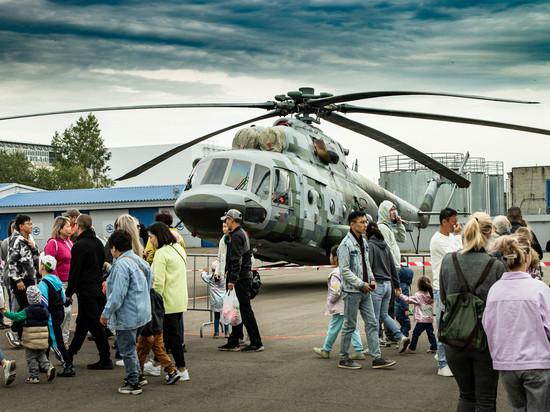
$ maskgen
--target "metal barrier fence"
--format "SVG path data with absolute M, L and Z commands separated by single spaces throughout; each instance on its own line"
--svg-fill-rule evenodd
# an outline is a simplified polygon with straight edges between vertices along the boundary
M 426 266 L 431 266 L 431 262 L 428 261 L 431 255 L 428 253 L 421 254 L 409 253 L 402 253 L 400 257 L 405 258 L 406 264 L 406 266 L 410 267 L 412 266 L 416 267 L 418 266 L 422 266 L 422 275 L 425 276 L 426 268 Z M 411 263 L 411 259 L 414 258 L 421 258 L 421 260 L 419 261 L 415 261 Z

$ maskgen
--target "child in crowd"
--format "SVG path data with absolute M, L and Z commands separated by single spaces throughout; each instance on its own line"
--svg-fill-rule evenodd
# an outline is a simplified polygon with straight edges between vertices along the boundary
M 46 351 L 48 348 L 48 336 L 49 338 L 48 325 L 49 315 L 48 311 L 41 302 L 42 294 L 36 285 L 29 285 L 26 291 L 27 299 L 30 306 L 16 313 L 10 312 L 3 309 L 4 315 L 16 323 L 12 328 L 23 328 L 22 340 L 26 350 L 26 357 L 29 369 L 30 375 L 27 379 L 27 383 L 35 384 L 39 383 L 38 370 L 46 370 L 47 381 L 52 381 L 55 377 L 55 369 L 46 357 Z
M 414 304 L 415 320 L 416 324 L 413 333 L 409 347 L 405 352 L 414 354 L 418 340 L 423 331 L 426 331 L 430 344 L 430 348 L 426 353 L 437 353 L 437 343 L 434 332 L 433 323 L 434 306 L 433 289 L 430 281 L 427 277 L 423 276 L 418 279 L 417 285 L 418 291 L 411 297 L 407 296 L 401 293 L 397 293 L 398 297 L 408 304 L 412 303 Z
M 326 306 L 326 315 L 332 315 L 325 341 L 322 348 L 314 347 L 313 350 L 315 353 L 323 358 L 328 359 L 333 345 L 342 327 L 344 320 L 344 302 L 342 294 L 340 271 L 339 272 L 337 253 L 338 245 L 334 245 L 330 252 L 330 264 L 337 267 L 329 274 L 327 282 L 328 286 L 328 292 Z M 364 360 L 363 348 L 359 331 L 356 328 L 352 335 L 351 342 L 356 352 L 350 355 L 350 360 Z
M 401 332 L 407 337 L 409 337 L 409 332 L 411 328 L 411 324 L 409 316 L 410 314 L 409 305 L 401 299 L 396 296 L 394 301 L 395 305 L 395 313 L 396 319 L 399 323 Z M 410 297 L 410 286 L 412 282 L 414 275 L 413 270 L 408 267 L 402 267 L 398 273 L 400 282 L 400 287 L 403 294 Z
M 16 364 L 15 360 L 8 360 L 0 348 L 0 363 L 4 371 L 4 376 L 5 380 L 4 382 L 4 386 L 9 386 L 14 380 L 16 376 Z M 5 303 L 3 293 L 0 293 L 0 311 L 3 313 L 5 309 Z
M 146 325 L 138 338 L 136 349 L 140 365 L 141 373 L 139 377 L 139 383 L 143 385 L 147 384 L 147 379 L 143 376 L 145 372 L 153 376 L 160 376 L 160 367 L 162 366 L 167 374 L 165 378 L 167 385 L 174 384 L 180 379 L 180 375 L 176 371 L 174 364 L 170 359 L 166 352 L 163 339 L 163 321 L 165 313 L 162 296 L 153 289 L 150 292 L 152 320 Z M 155 359 L 149 362 L 144 363 L 151 349 L 155 355 Z
M 225 275 L 215 274 L 219 264 L 219 260 L 214 260 L 211 265 L 211 274 L 208 273 L 208 268 L 205 266 L 201 275 L 203 281 L 209 284 L 210 288 L 210 308 L 214 315 L 214 333 L 213 338 L 215 339 L 219 338 L 219 331 L 220 317 L 226 292 L 226 282 Z M 229 338 L 229 325 L 224 325 L 225 333 L 225 338 Z
M 49 346 L 54 352 L 57 358 L 60 360 L 64 370 L 57 374 L 58 376 L 65 377 L 75 376 L 76 373 L 73 367 L 72 359 L 67 350 L 64 343 L 62 326 L 65 316 L 64 307 L 70 304 L 65 297 L 61 280 L 55 275 L 53 275 L 57 265 L 57 260 L 52 256 L 41 253 L 39 261 L 39 272 L 42 277 L 38 287 L 42 295 L 41 302 L 47 308 L 50 315 L 48 324 L 49 332 Z

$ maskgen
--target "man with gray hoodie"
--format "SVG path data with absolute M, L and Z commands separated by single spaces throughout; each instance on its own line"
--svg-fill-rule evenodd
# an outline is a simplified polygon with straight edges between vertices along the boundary
M 385 200 L 380 204 L 378 212 L 378 227 L 384 238 L 384 240 L 388 246 L 392 256 L 397 275 L 402 268 L 400 264 L 401 260 L 400 249 L 398 244 L 406 241 L 406 232 L 404 224 L 402 222 L 395 205 L 390 200 Z M 394 304 L 395 296 L 393 288 L 399 288 L 399 283 L 394 283 L 392 288 L 392 293 L 388 309 L 388 315 L 395 320 L 394 309 Z M 386 337 L 388 342 L 380 342 L 390 346 L 392 342 L 397 342 L 396 337 L 392 331 L 386 328 Z

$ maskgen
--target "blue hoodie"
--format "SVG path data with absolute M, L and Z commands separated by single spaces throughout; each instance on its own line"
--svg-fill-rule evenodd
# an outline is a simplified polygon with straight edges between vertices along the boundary
M 400 285 L 403 294 L 410 297 L 410 286 L 413 280 L 414 274 L 413 270 L 408 267 L 401 267 L 401 268 L 398 274 L 399 275 Z M 402 309 L 405 313 L 409 311 L 409 305 L 399 298 L 395 297 L 394 303 L 396 308 Z
M 53 322 L 59 325 L 63 322 L 64 316 L 64 307 L 62 306 L 66 301 L 66 299 L 62 287 L 62 282 L 56 275 L 50 274 L 43 277 L 41 282 L 38 284 L 38 288 L 42 294 L 41 303 L 47 308 L 49 315 L 48 327 L 53 347 L 57 347 L 57 343 L 55 337 L 55 333 L 53 329 Z M 50 296 L 50 291 L 54 291 L 58 296 Z M 52 320 L 52 313 L 54 318 Z

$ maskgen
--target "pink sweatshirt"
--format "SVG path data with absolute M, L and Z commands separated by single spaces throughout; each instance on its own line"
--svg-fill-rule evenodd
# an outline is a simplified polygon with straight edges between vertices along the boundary
M 488 340 L 489 348 L 495 370 L 519 370 L 550 369 L 550 288 L 543 282 L 531 278 L 529 274 L 522 272 L 505 272 L 500 279 L 490 288 L 488 295 L 482 321 Z
M 402 294 L 399 296 L 403 301 L 409 304 L 412 303 L 414 304 L 414 318 L 415 322 L 420 323 L 433 323 L 434 305 L 434 299 L 430 296 L 428 292 L 418 291 L 411 297 Z
M 44 249 L 44 254 L 52 256 L 56 258 L 57 262 L 56 270 L 53 273 L 63 282 L 67 282 L 69 275 L 71 256 L 71 250 L 74 244 L 69 239 L 65 240 L 57 236 L 54 238 L 50 238 L 47 243 Z
M 336 314 L 343 315 L 344 313 L 344 303 L 342 295 L 341 278 L 339 269 L 335 268 L 329 275 L 327 280 L 328 290 L 326 306 L 326 315 L 332 315 Z

